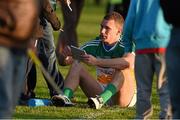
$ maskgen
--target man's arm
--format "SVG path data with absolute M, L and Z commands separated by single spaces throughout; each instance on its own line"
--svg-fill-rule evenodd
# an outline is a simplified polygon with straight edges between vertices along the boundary
M 120 58 L 106 59 L 98 59 L 91 55 L 84 55 L 83 58 L 84 56 L 84 61 L 85 63 L 97 66 L 104 67 L 109 67 L 122 70 L 128 68 L 130 68 L 134 66 L 134 61 L 135 55 L 132 53 L 128 53 L 124 54 L 124 56 Z

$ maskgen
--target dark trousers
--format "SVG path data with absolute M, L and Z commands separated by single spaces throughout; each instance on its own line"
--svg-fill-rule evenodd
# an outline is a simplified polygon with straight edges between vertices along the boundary
M 171 35 L 171 39 L 167 49 L 166 59 L 167 67 L 167 71 L 169 86 L 171 102 L 172 106 L 172 110 L 173 118 L 175 119 L 179 119 L 180 117 L 180 86 L 180 78 L 179 74 L 180 68 L 180 29 L 178 28 L 179 29 L 174 28 L 172 31 Z
M 78 41 L 76 29 L 79 21 L 82 9 L 84 4 L 84 0 L 72 0 L 70 5 L 72 9 L 72 11 L 70 11 L 68 7 L 62 2 L 62 10 L 64 22 L 63 30 L 65 30 L 59 34 L 58 42 L 57 47 L 57 55 L 59 63 L 59 64 L 63 65 L 64 61 L 64 59 L 62 55 L 61 54 L 61 53 L 63 50 L 65 46 L 70 45 L 78 46 Z
M 37 53 L 40 60 L 45 68 L 51 76 L 53 79 L 54 77 L 54 81 L 59 87 L 59 89 L 62 89 L 64 84 L 63 77 L 59 71 L 57 65 L 55 50 L 54 39 L 51 26 L 48 22 L 47 25 L 44 30 L 43 37 L 38 40 L 37 47 Z M 23 93 L 22 98 L 28 99 L 30 97 L 34 97 L 34 91 L 36 84 L 36 68 L 34 64 L 31 59 L 28 59 L 27 64 L 26 76 L 25 77 L 26 80 L 24 94 L 25 92 L 25 96 Z M 49 83 L 46 77 L 45 78 L 46 82 L 48 86 L 49 92 L 51 97 L 57 93 Z

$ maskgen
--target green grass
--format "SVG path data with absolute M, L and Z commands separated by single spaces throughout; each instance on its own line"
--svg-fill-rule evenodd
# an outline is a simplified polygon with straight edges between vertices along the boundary
M 86 103 L 87 99 L 80 89 L 79 88 L 75 94 L 76 106 L 74 107 L 57 107 L 51 106 L 45 107 L 47 106 L 39 107 L 33 107 L 17 106 L 16 109 L 15 113 L 13 117 L 15 119 L 33 119 L 37 118 L 52 119 L 57 119 L 55 118 L 62 119 L 96 119 L 130 119 L 134 118 L 135 114 L 135 108 L 120 108 L 117 106 L 112 107 L 108 107 L 106 106 L 99 110 L 89 109 Z M 79 45 L 81 45 L 88 40 L 92 39 L 98 35 L 100 26 L 99 24 L 101 21 L 104 15 L 105 11 L 105 7 L 106 1 L 103 1 L 102 5 L 98 6 L 93 5 L 93 0 L 87 0 L 85 4 L 79 24 L 79 25 L 77 29 L 79 40 Z M 36 92 L 36 96 L 42 98 L 49 98 L 49 92 L 45 81 L 42 75 L 38 69 L 38 81 L 37 86 L 35 90 Z M 158 118 L 159 108 L 159 104 L 158 100 L 159 100 L 156 93 L 155 84 L 153 86 L 152 104 L 153 102 L 154 112 L 152 118 Z M 64 77 L 66 76 L 69 67 L 65 67 L 59 66 L 59 68 Z M 95 76 L 95 69 L 91 67 L 88 67 L 89 71 Z M 58 8 L 57 12 L 62 22 L 62 18 L 60 14 L 60 9 Z M 55 39 L 56 41 L 58 37 L 58 32 L 54 32 Z

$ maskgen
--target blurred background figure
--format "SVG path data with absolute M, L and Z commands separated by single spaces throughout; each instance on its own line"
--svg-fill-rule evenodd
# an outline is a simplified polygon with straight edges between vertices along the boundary
M 163 12 L 160 6 L 160 0 L 131 0 L 129 10 L 125 22 L 123 34 L 123 39 L 125 46 L 125 50 L 129 55 L 133 48 L 133 44 L 135 44 L 136 53 L 135 62 L 135 74 L 137 85 L 137 93 L 136 116 L 137 119 L 148 119 L 152 115 L 153 111 L 153 107 L 151 103 L 152 83 L 153 85 L 154 75 L 156 75 L 157 81 L 157 91 L 159 96 L 160 104 L 160 110 L 159 119 L 166 119 L 172 116 L 168 110 L 170 102 L 167 79 L 166 75 L 165 56 L 165 51 L 169 41 L 170 37 L 171 26 L 164 20 Z
M 0 3 L 0 57 L 0 110 L 0 119 L 11 118 L 16 105 L 22 87 L 24 75 L 25 75 L 25 69 L 26 51 L 30 37 L 31 37 L 33 32 L 36 27 L 37 19 L 37 5 L 34 0 L 1 0 Z
M 60 1 L 62 10 L 63 17 L 64 23 L 63 29 L 64 31 L 59 34 L 58 43 L 57 42 L 57 47 L 56 51 L 59 64 L 62 65 L 66 65 L 66 63 L 64 63 L 64 59 L 65 59 L 62 54 L 63 49 L 68 45 L 71 45 L 78 46 L 78 39 L 76 30 L 80 17 L 84 3 L 84 0 L 71 0 L 71 5 L 70 5 L 72 9 L 72 11 L 70 11 L 70 10 L 64 2 Z
M 94 0 L 95 5 L 100 5 L 101 4 L 101 0 Z
M 107 13 L 114 11 L 118 12 L 119 13 L 123 16 L 124 20 L 126 18 L 129 6 L 130 2 L 130 0 L 109 0 L 107 4 L 106 10 L 106 14 Z
M 167 68 L 168 81 L 169 85 L 170 95 L 171 100 L 172 108 L 173 119 L 180 119 L 180 95 L 179 97 L 180 92 L 180 88 L 179 86 L 180 82 L 179 77 L 180 65 L 179 60 L 180 62 L 180 14 L 176 11 L 180 11 L 180 1 L 174 0 L 161 0 L 161 4 L 164 11 L 165 18 L 167 22 L 172 24 L 173 26 L 173 28 L 171 32 L 171 37 L 170 42 L 167 48 L 166 58 Z
M 43 65 L 48 72 L 52 77 L 54 81 L 59 88 L 60 89 L 62 88 L 64 84 L 62 75 L 58 69 L 56 59 L 55 46 L 54 41 L 53 30 L 59 30 L 61 26 L 61 24 L 55 12 L 56 6 L 56 0 L 41 0 L 40 7 L 41 8 L 40 11 L 41 11 L 39 17 L 39 23 L 38 23 L 40 27 L 34 36 L 34 40 L 35 38 L 37 41 L 37 46 L 35 46 L 37 49 L 37 54 Z M 34 90 L 36 86 L 37 77 L 36 73 L 37 74 L 35 65 L 31 59 L 29 59 L 27 63 L 26 78 L 25 89 L 22 94 L 20 104 L 26 104 L 27 100 L 35 97 L 35 93 Z M 49 83 L 46 77 L 44 76 L 45 79 L 49 90 L 50 97 L 51 97 L 57 94 L 57 93 L 54 89 Z

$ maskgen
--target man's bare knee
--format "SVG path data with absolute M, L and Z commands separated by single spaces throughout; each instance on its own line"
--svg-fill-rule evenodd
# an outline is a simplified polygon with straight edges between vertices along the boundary
M 124 76 L 122 71 L 120 70 L 116 70 L 111 83 L 116 86 L 117 90 L 118 89 L 123 85 L 124 81 Z
M 71 69 L 73 69 L 77 71 L 80 71 L 81 67 L 82 69 L 82 64 L 81 66 L 80 62 L 76 61 L 74 61 L 71 66 Z

